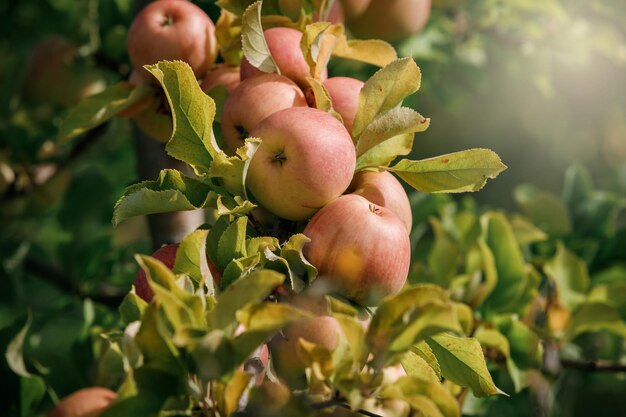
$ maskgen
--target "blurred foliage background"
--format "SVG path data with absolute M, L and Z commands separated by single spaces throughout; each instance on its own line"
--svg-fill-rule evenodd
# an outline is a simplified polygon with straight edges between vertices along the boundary
M 115 304 L 129 288 L 137 268 L 132 254 L 150 252 L 145 220 L 127 221 L 117 229 L 111 227 L 112 208 L 126 186 L 137 181 L 132 133 L 128 121 L 119 118 L 70 145 L 60 146 L 54 140 L 61 119 L 80 98 L 128 77 L 129 68 L 125 39 L 136 6 L 132 0 L 6 0 L 0 2 L 0 174 L 0 345 L 3 349 L 28 320 L 33 323 L 24 344 L 25 356 L 47 382 L 12 373 L 6 361 L 0 361 L 0 415 L 40 415 L 54 400 L 86 385 L 111 382 L 96 380 L 99 332 L 119 325 Z M 575 162 L 587 166 L 598 188 L 626 196 L 626 2 L 619 0 L 434 0 L 431 19 L 424 31 L 396 45 L 401 55 L 414 57 L 423 71 L 422 88 L 409 104 L 433 121 L 428 131 L 416 137 L 419 158 L 475 147 L 489 147 L 498 153 L 510 168 L 474 197 L 481 206 L 514 209 L 513 189 L 524 182 L 560 194 L 566 167 Z M 605 412 L 609 415 L 626 415 L 623 396 L 626 374 L 575 374 L 557 387 L 555 415 L 568 416 Z M 511 399 L 499 399 L 488 415 L 528 416 L 541 414 L 524 393 Z M 346 62 L 331 62 L 331 69 L 366 79 L 374 68 Z M 195 1 L 216 20 L 220 10 L 211 0 Z M 615 251 L 616 260 L 626 263 L 626 253 Z M 42 404 L 36 394 L 37 390 L 47 392 Z M 614 347 L 623 356 L 623 340 Z

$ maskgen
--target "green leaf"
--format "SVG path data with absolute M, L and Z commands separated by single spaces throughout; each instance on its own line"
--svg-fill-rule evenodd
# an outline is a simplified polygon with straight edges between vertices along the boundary
M 220 217 L 224 216 L 235 215 L 246 215 L 252 211 L 252 210 L 258 206 L 247 200 L 246 200 L 239 196 L 235 196 L 231 198 L 222 195 L 218 195 L 216 204 L 217 208 L 217 213 Z
M 242 370 L 237 370 L 231 380 L 226 387 L 224 394 L 225 411 L 227 416 L 228 416 L 238 410 L 239 402 L 248 387 L 249 383 L 253 376 L 253 375 Z
M 308 237 L 300 233 L 292 235 L 289 239 L 281 248 L 280 256 L 287 260 L 291 272 L 296 276 L 300 278 L 299 281 L 305 281 L 311 283 L 317 276 L 317 269 L 304 257 L 303 250 L 305 244 L 311 241 Z M 301 289 L 301 282 L 292 282 L 292 286 L 294 290 Z
M 280 73 L 278 68 L 271 55 L 265 39 L 261 22 L 261 13 L 262 1 L 257 1 L 246 9 L 242 16 L 242 36 L 241 34 L 243 53 L 251 65 L 266 73 Z
M 583 166 L 577 165 L 572 165 L 566 170 L 562 198 L 568 208 L 570 213 L 575 213 L 582 203 L 589 199 L 593 193 L 593 181 L 588 171 Z
M 353 370 L 357 373 L 361 370 L 362 366 L 365 362 L 368 354 L 367 347 L 365 340 L 365 331 L 361 322 L 357 318 L 339 313 L 333 313 L 333 317 L 337 320 L 347 341 L 349 347 L 349 351 L 351 355 Z
M 255 253 L 255 254 L 232 260 L 226 267 L 223 273 L 220 285 L 222 289 L 226 289 L 228 286 L 241 277 L 249 273 L 260 266 L 261 256 L 259 253 Z
M 403 134 L 386 140 L 367 151 L 357 159 L 355 171 L 359 171 L 368 167 L 376 166 L 379 167 L 386 167 L 399 156 L 407 155 L 412 151 L 413 147 L 414 135 L 412 134 Z
M 177 170 L 167 169 L 160 172 L 159 179 L 152 181 L 145 181 L 128 187 L 115 205 L 113 219 L 114 226 L 131 217 L 142 215 L 167 212 L 193 210 L 209 205 L 211 187 L 205 183 L 185 176 Z
M 458 269 L 458 264 L 460 255 L 460 251 L 458 247 L 441 225 L 441 223 L 434 217 L 429 220 L 434 234 L 434 242 L 430 251 L 428 254 L 427 261 L 436 283 L 445 288 L 449 286 L 451 279 Z
M 217 253 L 216 264 L 220 270 L 224 270 L 229 263 L 234 259 L 245 257 L 247 256 L 246 249 L 246 241 L 247 217 L 239 217 L 226 228 L 219 239 L 219 243 L 217 247 Z
M 622 338 L 626 338 L 626 322 L 622 318 L 619 311 L 613 306 L 607 303 L 595 302 L 588 302 L 581 305 L 579 309 L 574 314 L 571 320 L 568 332 L 568 337 L 573 338 L 581 334 L 589 332 L 594 332 L 605 331 Z
M 427 338 L 427 342 L 435 355 L 441 367 L 443 377 L 461 386 L 470 388 L 475 396 L 480 397 L 502 393 L 495 385 L 487 369 L 480 343 L 474 338 L 463 338 L 445 334 L 441 334 Z
M 212 129 L 215 113 L 215 102 L 202 91 L 190 66 L 186 63 L 179 61 L 162 61 L 157 64 L 145 67 L 159 81 L 165 92 L 172 112 L 173 120 L 173 134 L 166 146 L 167 153 L 173 157 L 191 165 L 198 174 L 207 173 L 215 155 L 222 153 L 216 144 Z
M 210 313 L 210 319 L 212 326 L 221 329 L 231 326 L 235 321 L 236 312 L 249 303 L 261 301 L 266 297 L 279 285 L 283 283 L 284 279 L 283 275 L 273 271 L 267 270 L 259 270 L 238 280 L 231 284 L 223 294 L 219 297 L 217 305 Z
M 415 111 L 409 108 L 403 107 L 396 107 L 379 114 L 368 124 L 360 136 L 356 145 L 356 150 L 357 158 L 378 145 L 388 140 L 401 135 L 411 134 L 424 131 L 429 127 L 430 119 L 425 118 Z
M 426 361 L 436 374 L 438 379 L 441 379 L 441 369 L 436 357 L 429 346 L 426 341 L 421 341 L 412 347 L 410 351 L 416 354 Z
M 557 251 L 554 257 L 544 264 L 544 271 L 549 278 L 555 283 L 559 297 L 571 311 L 577 306 L 584 301 L 590 282 L 587 266 L 583 260 L 579 258 L 565 247 L 560 241 L 557 245 Z
M 214 284 L 207 260 L 206 253 L 206 242 L 209 230 L 195 230 L 184 238 L 181 242 L 176 253 L 175 263 L 172 271 L 177 274 L 185 274 L 192 278 L 196 284 L 206 285 L 209 294 L 214 294 Z
M 514 214 L 511 218 L 511 224 L 514 234 L 519 246 L 526 246 L 533 243 L 544 241 L 548 239 L 548 235 L 540 229 L 534 226 L 529 220 L 522 216 Z
M 88 97 L 83 100 L 74 108 L 69 113 L 62 122 L 58 135 L 58 139 L 60 143 L 65 143 L 90 130 L 104 123 L 122 111 L 129 108 L 141 101 L 149 98 L 156 91 L 152 88 L 147 86 L 134 87 L 128 83 L 122 82 L 108 87 L 100 93 Z
M 143 355 L 143 360 L 144 366 L 170 374 L 177 375 L 181 377 L 185 374 L 185 370 L 181 361 L 180 354 L 172 342 L 172 337 L 166 326 L 156 303 L 152 303 L 147 306 L 142 319 L 141 326 L 135 338 L 136 343 Z
M 472 149 L 417 161 L 401 160 L 395 165 L 387 169 L 395 173 L 418 191 L 436 193 L 454 193 L 480 190 L 485 184 L 488 179 L 492 179 L 507 168 L 493 151 L 486 149 Z
M 307 77 L 307 81 L 308 81 L 311 87 L 311 91 L 313 92 L 315 101 L 315 108 L 326 112 L 330 114 L 338 120 L 343 124 L 343 120 L 340 114 L 333 109 L 330 95 L 323 83 L 321 81 L 314 79 L 310 77 Z
M 239 196 L 248 199 L 245 183 L 248 168 L 254 154 L 260 144 L 260 139 L 248 138 L 243 146 L 237 149 L 235 156 L 228 156 L 221 152 L 216 155 L 210 170 L 209 175 L 217 185 L 232 195 Z
M 347 41 L 344 35 L 339 40 L 333 51 L 333 56 L 363 62 L 381 67 L 383 67 L 398 59 L 397 54 L 393 46 L 386 42 L 378 39 L 362 40 L 353 39 Z
M 412 350 L 404 354 L 404 355 L 400 361 L 408 376 L 416 377 L 434 382 L 439 382 L 439 376 L 426 360 Z
M 132 322 L 140 320 L 143 313 L 148 303 L 142 299 L 132 292 L 129 292 L 124 298 L 122 302 L 119 307 L 119 311 L 122 319 L 122 322 L 127 325 Z
M 420 71 L 415 62 L 409 58 L 403 58 L 390 63 L 375 73 L 364 85 L 360 92 L 358 108 L 353 125 L 353 138 L 359 138 L 361 134 L 377 115 L 393 108 L 400 104 L 404 98 L 418 90 L 420 85 L 421 75 Z
M 537 226 L 549 234 L 555 236 L 563 236 L 571 231 L 571 225 L 569 213 L 563 204 L 557 197 L 550 193 L 541 191 L 531 185 L 521 185 L 515 189 L 514 194 L 515 201 L 521 208 L 526 216 Z
M 524 370 L 529 369 L 537 369 L 541 368 L 543 361 L 543 351 L 542 342 L 538 335 L 524 323 L 514 316 L 510 316 L 505 319 L 495 321 L 497 329 L 508 339 L 510 346 L 510 354 L 517 367 Z
M 5 358 L 10 369 L 16 374 L 22 377 L 35 377 L 26 368 L 24 361 L 23 354 L 24 342 L 32 321 L 32 317 L 29 311 L 26 324 L 23 327 L 13 338 L 7 347 L 5 354 Z
M 393 385 L 382 390 L 381 396 L 387 396 L 409 400 L 412 398 L 416 398 L 422 397 L 430 399 L 436 406 L 442 416 L 447 417 L 460 417 L 461 414 L 458 402 L 448 389 L 441 385 L 438 380 L 433 381 L 422 378 L 409 376 L 398 379 Z M 427 416 L 433 412 L 424 414 Z M 423 408 L 416 408 L 421 411 Z M 400 391 L 401 395 L 398 395 Z

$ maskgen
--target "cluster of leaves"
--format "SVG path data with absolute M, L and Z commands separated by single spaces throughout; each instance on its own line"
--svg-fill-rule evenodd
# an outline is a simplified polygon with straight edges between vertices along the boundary
M 494 373 L 506 391 L 518 392 L 537 380 L 537 371 L 558 372 L 568 360 L 590 363 L 598 359 L 619 362 L 624 349 L 614 348 L 625 338 L 626 318 L 624 314 L 626 273 L 623 252 L 626 229 L 618 224 L 618 216 L 626 206 L 626 199 L 614 193 L 594 190 L 589 174 L 582 167 L 574 166 L 567 171 L 563 195 L 559 197 L 530 185 L 519 186 L 513 194 L 523 214 L 510 214 L 478 208 L 470 199 L 456 204 L 445 196 L 415 195 L 414 211 L 420 215 L 413 235 L 415 260 L 409 279 L 412 283 L 434 282 L 449 290 L 452 298 L 463 305 L 472 329 L 470 334 L 479 339 Z M 593 340 L 599 335 L 615 339 L 612 349 L 594 352 Z

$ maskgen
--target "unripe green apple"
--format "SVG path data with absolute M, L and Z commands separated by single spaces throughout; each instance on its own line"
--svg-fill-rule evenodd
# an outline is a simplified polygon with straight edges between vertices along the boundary
M 301 389 L 306 387 L 305 363 L 299 352 L 300 338 L 324 347 L 332 352 L 338 345 L 341 329 L 337 320 L 329 315 L 326 300 L 323 296 L 301 294 L 294 297 L 290 303 L 298 308 L 314 313 L 316 317 L 299 321 L 288 326 L 270 341 L 269 346 L 273 368 L 279 378 L 292 388 Z
M 259 203 L 271 212 L 285 219 L 297 221 L 309 219 L 318 210 L 342 194 L 347 188 L 352 178 L 356 161 L 355 151 L 352 140 L 344 126 L 330 114 L 319 110 L 305 107 L 293 107 L 276 112 L 261 122 L 250 132 L 250 136 L 260 138 L 262 142 L 251 160 L 246 179 L 246 185 Z
M 305 59 L 301 49 L 300 44 L 303 34 L 299 30 L 282 27 L 278 27 L 269 29 L 264 31 L 264 35 L 270 52 L 280 72 L 280 74 L 289 78 L 297 84 L 303 90 L 310 88 L 309 82 L 307 81 L 306 77 L 310 76 L 310 68 Z M 250 77 L 263 74 L 263 72 L 251 65 L 244 56 L 241 62 L 240 73 L 242 81 Z M 323 82 L 327 77 L 327 72 L 325 69 L 320 77 Z
M 151 302 L 154 296 L 154 292 L 150 286 L 144 270 L 140 268 L 137 273 L 135 278 L 134 285 L 136 294 L 142 299 L 147 302 Z M 162 262 L 168 269 L 173 269 L 179 244 L 168 244 L 170 245 L 165 245 L 154 252 L 151 256 Z M 219 287 L 221 279 L 221 273 L 215 264 L 207 258 L 207 263 L 215 285 Z
M 358 108 L 360 92 L 364 84 L 362 81 L 348 77 L 333 77 L 326 80 L 324 84 L 332 100 L 333 109 L 340 114 L 347 130 L 352 136 L 352 127 Z
M 95 417 L 101 414 L 116 398 L 117 394 L 109 389 L 98 387 L 91 387 L 79 390 L 66 397 L 58 403 L 50 412 L 47 417 Z
M 218 64 L 211 68 L 210 70 L 203 79 L 200 86 L 203 91 L 207 91 L 216 86 L 223 85 L 231 93 L 240 83 L 240 71 L 238 67 L 226 64 Z
M 277 111 L 293 107 L 306 107 L 307 103 L 303 93 L 296 84 L 286 77 L 276 74 L 263 74 L 242 81 L 233 91 L 224 103 L 221 119 L 221 125 L 223 137 L 231 152 L 233 153 L 244 144 L 244 139 L 250 136 L 247 134 L 263 120 Z
M 357 303 L 370 306 L 377 305 L 382 298 L 400 291 L 406 281 L 410 264 L 410 240 L 404 224 L 393 212 L 377 205 L 358 195 L 351 194 L 341 196 L 320 210 L 311 220 L 303 233 L 312 240 L 304 246 L 304 256 L 318 269 L 319 279 L 326 280 L 336 287 L 338 292 Z
M 216 58 L 218 48 L 214 25 L 210 18 L 201 8 L 189 1 L 183 0 L 161 0 L 150 3 L 137 14 L 129 29 L 127 41 L 129 57 L 134 68 L 138 69 L 143 77 L 151 82 L 156 82 L 152 75 L 142 68 L 145 65 L 155 64 L 163 60 L 182 60 L 189 64 L 197 78 L 202 78 L 213 64 Z
M 402 220 L 406 227 L 407 232 L 410 233 L 412 225 L 412 217 L 411 206 L 407 194 L 399 181 L 390 173 L 386 171 L 361 171 L 356 173 L 347 192 L 365 197 L 369 201 L 377 205 L 387 208 L 393 212 Z
M 364 9 L 363 2 L 352 0 L 342 0 L 342 4 L 346 18 L 346 25 L 356 37 L 365 39 L 375 38 L 393 42 L 401 40 L 421 31 L 426 24 L 430 14 L 431 0 L 371 0 Z

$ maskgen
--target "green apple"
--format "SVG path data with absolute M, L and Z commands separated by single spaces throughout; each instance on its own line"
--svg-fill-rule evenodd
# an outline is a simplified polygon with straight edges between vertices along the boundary
M 251 160 L 246 179 L 246 185 L 260 205 L 280 217 L 293 221 L 307 220 L 321 208 L 342 194 L 348 187 L 352 178 L 355 166 L 355 151 L 352 140 L 344 126 L 335 118 L 326 112 L 306 107 L 294 107 L 276 112 L 261 122 L 250 132 L 250 136 L 260 138 L 262 142 Z
M 116 398 L 117 394 L 109 389 L 98 387 L 91 387 L 79 390 L 66 397 L 58 403 L 50 412 L 47 417 L 95 417 L 101 414 Z
M 319 279 L 325 280 L 336 287 L 338 293 L 353 301 L 363 305 L 372 306 L 377 305 L 382 298 L 400 291 L 406 281 L 410 264 L 410 240 L 404 224 L 392 211 L 377 205 L 358 195 L 348 194 L 340 197 L 330 203 L 318 212 L 307 225 L 303 233 L 312 240 L 304 246 L 304 256 L 318 269 Z
M 151 82 L 156 82 L 155 78 L 142 66 L 153 64 L 163 60 L 181 60 L 187 62 L 193 70 L 197 78 L 202 78 L 212 66 L 216 59 L 218 48 L 215 32 L 215 26 L 209 17 L 201 8 L 189 1 L 183 0 L 161 0 L 150 3 L 137 14 L 129 29 L 127 39 L 128 53 L 133 67 L 139 70 L 142 76 Z
M 232 154 L 244 144 L 244 139 L 248 137 L 248 133 L 263 120 L 277 111 L 297 106 L 306 107 L 307 103 L 303 93 L 289 78 L 276 74 L 263 74 L 242 81 L 232 92 L 225 101 L 221 117 L 221 126 L 223 137 Z
M 408 233 L 410 233 L 412 225 L 412 217 L 411 206 L 407 195 L 401 183 L 390 173 L 386 171 L 360 171 L 355 175 L 349 188 L 348 193 L 359 195 L 366 198 L 370 202 L 388 209 L 395 213 L 405 225 Z

